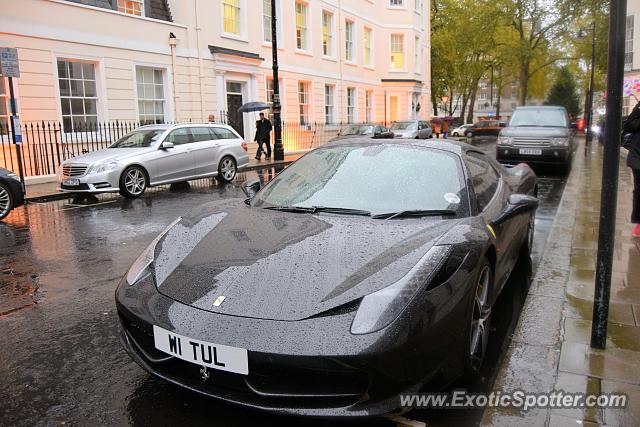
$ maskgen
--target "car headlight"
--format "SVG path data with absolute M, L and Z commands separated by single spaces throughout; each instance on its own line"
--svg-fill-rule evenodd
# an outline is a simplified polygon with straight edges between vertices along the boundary
M 567 137 L 556 137 L 551 139 L 551 145 L 556 146 L 568 146 L 569 141 Z
M 131 286 L 138 282 L 141 279 L 151 272 L 151 266 L 154 260 L 155 249 L 157 244 L 168 231 L 183 218 L 179 217 L 162 231 L 149 245 L 133 263 L 127 273 L 126 278 L 127 283 Z
M 501 145 L 512 145 L 513 143 L 513 138 L 511 137 L 499 136 L 498 140 L 498 144 Z
M 392 323 L 405 309 L 421 288 L 425 287 L 430 289 L 447 280 L 455 272 L 465 259 L 467 252 L 454 250 L 452 246 L 433 246 L 406 275 L 393 284 L 378 291 L 368 295 L 363 298 L 351 326 L 351 334 L 363 334 L 372 333 L 380 330 Z
M 15 180 L 20 181 L 20 177 L 16 174 L 14 173 L 11 173 L 7 174 L 7 177 Z
M 88 173 L 88 174 L 92 174 L 105 172 L 110 171 L 116 168 L 117 166 L 117 162 L 113 162 L 109 163 L 100 165 L 94 165 L 89 168 Z

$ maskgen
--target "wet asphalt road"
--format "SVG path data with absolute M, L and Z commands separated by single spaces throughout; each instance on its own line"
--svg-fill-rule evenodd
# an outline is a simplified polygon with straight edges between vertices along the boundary
M 258 176 L 265 180 L 272 178 L 276 171 L 269 169 L 240 174 L 233 184 L 222 185 L 213 180 L 203 180 L 184 185 L 154 189 L 138 200 L 128 200 L 112 195 L 102 195 L 90 200 L 65 200 L 39 204 L 33 203 L 16 210 L 0 227 L 0 425 L 176 425 L 180 424 L 233 426 L 274 424 L 283 425 L 392 425 L 387 420 L 345 421 L 302 420 L 294 417 L 277 417 L 219 403 L 152 378 L 130 360 L 120 346 L 118 338 L 118 323 L 113 297 L 115 286 L 135 258 L 163 228 L 178 216 L 203 203 L 222 198 L 244 197 L 239 184 L 244 180 Z M 489 390 L 526 293 L 521 280 L 514 280 L 503 294 L 494 310 L 492 345 L 483 374 L 475 383 L 466 386 L 475 391 Z M 564 186 L 564 178 L 539 169 L 539 192 L 542 203 L 538 213 L 534 260 L 534 269 L 539 259 Z M 466 425 L 477 421 L 480 411 L 412 411 L 405 417 L 425 421 L 430 425 Z M 493 143 L 479 146 L 483 150 L 493 154 Z

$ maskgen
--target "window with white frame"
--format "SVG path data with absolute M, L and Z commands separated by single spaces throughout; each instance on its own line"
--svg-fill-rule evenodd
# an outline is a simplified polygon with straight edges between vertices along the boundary
M 346 19 L 345 24 L 345 60 L 353 63 L 354 57 L 354 22 Z
M 356 122 L 356 88 L 352 87 L 347 87 L 347 95 L 346 99 L 347 103 L 347 123 L 351 124 Z
M 269 77 L 266 81 L 266 97 L 267 101 L 266 101 L 269 105 L 270 106 L 269 113 L 269 118 L 273 120 L 273 98 L 274 90 L 273 79 Z M 283 80 L 279 79 L 279 87 L 281 91 L 282 85 L 282 81 Z M 283 111 L 282 105 L 281 106 L 281 115 Z
M 479 99 L 482 100 L 486 100 L 487 98 L 487 93 L 483 91 L 481 92 L 479 92 Z
M 335 120 L 334 111 L 334 99 L 335 85 L 325 85 L 324 97 L 325 99 L 325 124 L 333 124 Z
M 323 54 L 326 56 L 333 56 L 333 14 L 327 11 L 323 10 L 322 13 L 323 37 L 322 41 L 323 47 Z
M 308 8 L 306 4 L 300 2 L 296 2 L 295 6 L 296 16 L 296 48 L 300 50 L 308 50 L 308 37 L 307 18 Z
M 10 112 L 8 103 L 9 97 L 8 90 L 8 86 L 4 77 L 0 77 L 0 135 L 4 134 L 8 134 L 9 122 L 9 118 Z
M 241 33 L 241 9 L 240 4 L 241 0 L 222 0 L 223 10 L 223 20 L 224 32 L 229 34 L 240 35 Z
M 310 117 L 309 116 L 309 83 L 300 81 L 298 84 L 299 113 L 299 121 L 301 125 L 309 124 Z
M 365 118 L 366 122 L 371 123 L 373 120 L 373 116 L 372 112 L 373 106 L 372 107 L 373 99 L 373 91 L 368 89 L 365 93 Z
M 118 0 L 117 5 L 118 11 L 124 13 L 139 16 L 144 16 L 144 0 Z
M 625 70 L 631 70 L 633 67 L 633 61 L 634 39 L 634 15 L 626 16 L 625 46 L 625 57 L 624 64 Z
M 372 29 L 365 26 L 364 31 L 363 40 L 364 50 L 363 54 L 364 58 L 364 66 L 372 66 Z
M 394 7 L 403 7 L 404 5 L 404 0 L 389 0 L 389 6 Z
M 414 57 L 414 67 L 415 73 L 420 74 L 421 72 L 421 57 L 422 49 L 420 39 L 421 38 L 416 36 L 415 39 L 414 50 L 415 48 Z
M 149 67 L 136 67 L 137 92 L 138 100 L 139 120 L 141 124 L 152 124 L 163 123 L 165 120 L 165 100 L 163 70 Z
M 405 65 L 404 50 L 404 34 L 391 34 L 391 69 L 396 70 L 400 70 L 404 69 Z
M 98 119 L 97 108 L 98 102 L 96 81 L 95 64 L 91 63 L 76 61 L 59 59 L 57 62 L 58 74 L 58 83 L 64 132 L 85 131 L 90 129 L 97 124 Z
M 415 11 L 421 13 L 422 9 L 422 0 L 415 0 L 414 3 L 414 7 Z
M 263 38 L 264 42 L 271 43 L 272 41 L 272 27 L 271 23 L 272 19 L 272 0 L 263 0 Z M 276 29 L 278 40 L 282 40 L 281 29 L 281 19 L 276 20 Z M 279 14 L 280 0 L 276 0 L 275 2 Z

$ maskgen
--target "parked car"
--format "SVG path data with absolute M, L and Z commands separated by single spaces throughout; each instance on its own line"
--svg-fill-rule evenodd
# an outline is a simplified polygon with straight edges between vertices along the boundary
M 64 192 L 85 193 L 119 192 L 124 197 L 133 198 L 141 196 L 148 187 L 207 177 L 216 177 L 219 181 L 228 182 L 235 178 L 237 170 L 249 164 L 246 144 L 232 127 L 222 124 L 207 124 L 152 125 L 141 127 L 126 135 L 108 148 L 66 160 L 59 168 L 57 176 L 59 190 Z
M 502 163 L 517 163 L 521 162 L 534 163 L 544 163 L 561 164 L 566 170 L 570 168 L 573 156 L 576 149 L 577 143 L 574 137 L 575 131 L 572 126 L 565 108 L 560 106 L 525 106 L 516 108 L 510 121 L 509 126 L 501 131 L 496 148 L 496 158 Z
M 7 217 L 12 210 L 24 204 L 24 195 L 23 188 L 18 175 L 0 167 L 0 221 Z
M 456 128 L 451 131 L 451 136 L 456 137 L 462 137 L 466 135 L 468 129 L 472 128 L 475 125 L 471 124 L 464 124 Z
M 144 250 L 117 287 L 115 298 L 121 324 L 121 342 L 131 358 L 150 373 L 192 391 L 256 409 L 315 416 L 358 416 L 387 414 L 400 406 L 398 394 L 480 371 L 489 344 L 491 309 L 514 268 L 526 277 L 534 229 L 536 176 L 526 164 L 507 169 L 473 147 L 453 141 L 375 141 L 370 138 L 353 138 L 313 150 L 289 166 L 263 188 L 257 179 L 244 183 L 248 199 L 225 200 L 204 205 L 190 215 L 177 219 Z
M 341 129 L 337 136 L 331 139 L 330 142 L 352 137 L 357 136 L 368 136 L 368 137 L 384 139 L 394 137 L 394 133 L 384 126 L 378 124 L 368 123 L 367 124 L 349 125 Z
M 483 140 L 496 140 L 501 130 L 506 126 L 506 122 L 495 120 L 484 120 L 474 124 L 471 128 L 467 129 L 466 137 L 471 139 L 470 143 Z
M 394 122 L 391 126 L 390 130 L 394 133 L 395 138 L 424 139 L 431 138 L 433 137 L 430 123 L 425 120 L 414 120 L 410 121 L 404 121 Z

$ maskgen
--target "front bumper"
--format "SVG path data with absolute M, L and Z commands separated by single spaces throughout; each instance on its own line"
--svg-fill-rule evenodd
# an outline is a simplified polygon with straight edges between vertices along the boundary
M 112 171 L 74 177 L 65 176 L 60 173 L 57 174 L 57 185 L 58 191 L 72 193 L 94 193 L 115 192 L 119 191 L 119 179 L 121 171 L 117 169 Z M 78 179 L 78 185 L 68 185 L 65 181 Z
M 125 349 L 136 363 L 152 374 L 188 389 L 231 403 L 272 412 L 314 416 L 374 416 L 386 414 L 400 407 L 399 393 L 417 392 L 426 382 L 439 387 L 459 375 L 460 361 L 455 356 L 464 335 L 464 311 L 450 308 L 464 306 L 464 286 L 459 286 L 454 294 L 443 286 L 442 292 L 449 302 L 446 313 L 434 313 L 433 303 L 423 303 L 422 314 L 413 316 L 411 325 L 401 317 L 380 332 L 353 336 L 349 331 L 356 310 L 329 316 L 319 316 L 295 322 L 257 319 L 222 315 L 193 308 L 164 296 L 157 291 L 150 275 L 134 287 L 122 282 L 116 290 L 116 303 L 122 327 L 121 340 Z M 248 349 L 250 371 L 247 376 L 209 369 L 210 379 L 202 380 L 200 366 L 174 358 L 154 348 L 153 325 L 204 341 Z
M 505 145 L 498 145 L 496 148 L 496 159 L 502 163 L 521 163 L 548 164 L 564 164 L 571 160 L 571 148 L 559 146 L 553 147 L 520 147 Z M 541 150 L 539 154 L 524 154 L 522 150 L 527 150 L 529 149 Z

